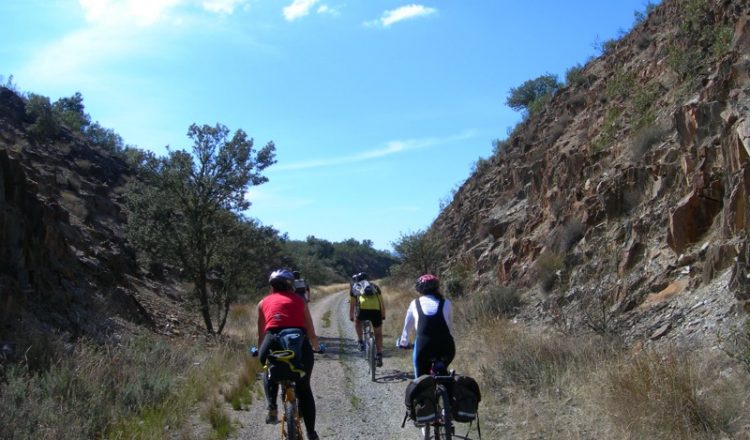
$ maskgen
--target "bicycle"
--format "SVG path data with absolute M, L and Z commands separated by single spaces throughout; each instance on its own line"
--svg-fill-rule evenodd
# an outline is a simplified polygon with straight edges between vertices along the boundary
M 372 381 L 375 381 L 376 375 L 376 347 L 374 333 L 371 321 L 367 320 L 362 322 L 363 328 L 363 337 L 365 348 L 365 359 L 367 360 Z
M 455 370 L 447 371 L 443 358 L 431 358 L 430 375 L 435 384 L 434 392 L 435 412 L 438 415 L 432 421 L 421 423 L 415 421 L 415 426 L 422 428 L 422 440 L 452 440 L 455 429 L 453 424 L 452 415 L 450 389 L 451 384 L 455 381 Z M 409 415 L 408 411 L 400 427 L 404 428 Z M 402 349 L 408 349 L 413 347 L 411 344 L 405 347 L 398 344 L 397 339 L 397 346 Z
M 288 379 L 278 381 L 281 390 L 282 406 L 283 410 L 280 424 L 281 440 L 304 440 L 302 424 L 296 392 L 296 384 L 294 380 Z M 292 372 L 301 372 L 292 365 L 291 361 L 295 356 L 294 350 L 274 350 L 270 351 L 267 357 L 265 368 L 274 362 L 279 362 L 287 364 Z M 249 349 L 253 357 L 258 357 L 258 350 L 255 346 Z M 320 349 L 315 353 L 324 353 L 326 348 L 324 344 L 320 344 Z

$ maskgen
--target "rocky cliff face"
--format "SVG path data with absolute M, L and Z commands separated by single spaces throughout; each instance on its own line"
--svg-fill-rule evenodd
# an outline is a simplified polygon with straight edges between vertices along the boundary
M 470 176 L 428 231 L 448 251 L 447 275 L 469 270 L 468 291 L 499 285 L 513 286 L 523 291 L 524 307 L 520 316 L 567 327 L 584 326 L 600 331 L 617 331 L 631 340 L 669 338 L 695 342 L 744 319 L 743 305 L 750 297 L 750 241 L 750 112 L 750 4 L 746 1 L 719 1 L 665 0 L 641 23 L 598 58 L 586 64 L 571 83 L 556 93 L 545 107 L 526 118 L 502 144 L 502 149 Z
M 125 215 L 121 203 L 125 184 L 132 174 L 126 163 L 115 155 L 91 146 L 64 129 L 53 139 L 37 140 L 26 132 L 30 122 L 22 99 L 10 90 L 0 87 L 0 324 L 0 340 L 14 341 L 31 338 L 30 334 L 84 336 L 103 341 L 132 325 L 146 325 L 158 330 L 172 328 L 175 322 L 190 322 L 188 318 L 179 317 L 179 309 L 166 294 L 172 291 L 170 287 L 145 278 L 139 273 L 134 254 L 124 238 Z

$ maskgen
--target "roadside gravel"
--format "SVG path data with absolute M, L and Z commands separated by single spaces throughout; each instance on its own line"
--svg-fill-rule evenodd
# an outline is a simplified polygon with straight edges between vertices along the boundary
M 409 360 L 410 352 L 398 351 L 391 347 L 397 335 L 384 335 L 385 354 L 383 367 L 378 369 L 376 381 L 371 382 L 364 358 L 356 349 L 354 329 L 348 318 L 348 292 L 342 291 L 312 302 L 310 306 L 318 335 L 327 346 L 326 354 L 317 354 L 312 375 L 312 387 L 316 399 L 317 413 L 316 429 L 322 439 L 412 440 L 420 438 L 418 429 L 408 422 L 405 427 L 401 428 L 404 413 L 403 392 L 412 374 Z M 280 439 L 279 425 L 266 425 L 264 421 L 266 411 L 260 380 L 256 387 L 256 397 L 250 408 L 239 411 L 228 410 L 240 427 L 230 439 Z

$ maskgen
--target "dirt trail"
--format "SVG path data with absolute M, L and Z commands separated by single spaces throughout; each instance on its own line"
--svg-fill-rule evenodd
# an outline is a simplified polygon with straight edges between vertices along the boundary
M 322 439 L 410 440 L 419 438 L 419 430 L 409 423 L 402 430 L 401 425 L 404 414 L 403 393 L 411 374 L 408 358 L 411 353 L 396 350 L 391 347 L 396 335 L 384 335 L 385 354 L 384 366 L 378 370 L 376 382 L 371 382 L 363 355 L 356 350 L 353 326 L 348 318 L 348 293 L 343 291 L 312 302 L 310 306 L 318 335 L 327 346 L 326 354 L 317 354 L 312 375 L 312 387 L 316 399 L 317 413 L 316 429 Z M 280 438 L 279 425 L 266 425 L 264 421 L 266 412 L 262 389 L 259 382 L 257 396 L 249 410 L 232 411 L 232 417 L 239 422 L 240 426 L 231 439 L 268 440 Z

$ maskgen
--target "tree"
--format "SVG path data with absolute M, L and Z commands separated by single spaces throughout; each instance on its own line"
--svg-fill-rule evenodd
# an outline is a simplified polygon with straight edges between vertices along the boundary
M 260 173 L 275 162 L 275 147 L 272 141 L 256 152 L 252 140 L 244 131 L 238 129 L 230 139 L 228 128 L 220 124 L 213 126 L 192 124 L 187 135 L 194 142 L 192 155 L 184 150 L 168 152 L 167 157 L 157 158 L 146 157 L 141 163 L 140 178 L 132 184 L 128 196 L 128 236 L 151 260 L 178 265 L 193 283 L 193 294 L 198 303 L 208 333 L 215 333 L 211 310 L 218 311 L 219 331 L 223 328 L 225 314 L 233 297 L 226 289 L 237 284 L 238 275 L 228 258 L 244 250 L 250 233 L 246 224 L 242 222 L 239 213 L 249 208 L 250 204 L 244 196 L 250 186 L 265 183 L 268 179 Z
M 532 113 L 557 90 L 562 86 L 555 74 L 546 74 L 532 80 L 528 80 L 519 86 L 510 89 L 506 104 L 515 111 L 525 111 Z
M 427 273 L 437 273 L 439 264 L 442 260 L 442 254 L 438 242 L 429 233 L 429 231 L 419 231 L 408 234 L 402 234 L 398 240 L 392 243 L 395 251 L 401 260 L 398 272 L 403 276 L 414 277 Z
M 83 133 L 85 128 L 90 124 L 90 117 L 85 111 L 82 94 L 80 92 L 76 92 L 73 96 L 58 99 L 53 105 L 53 110 L 58 114 L 60 119 L 67 127 L 76 132 Z

